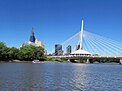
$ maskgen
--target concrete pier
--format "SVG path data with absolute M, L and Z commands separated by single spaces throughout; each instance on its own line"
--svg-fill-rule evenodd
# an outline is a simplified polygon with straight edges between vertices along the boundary
M 68 62 L 70 62 L 70 59 L 68 59 Z
M 88 57 L 86 63 L 90 63 L 90 59 Z
M 120 64 L 122 65 L 122 57 L 120 60 Z

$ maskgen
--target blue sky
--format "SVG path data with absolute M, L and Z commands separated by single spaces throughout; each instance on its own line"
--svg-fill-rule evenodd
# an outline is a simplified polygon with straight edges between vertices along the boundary
M 110 38 L 117 41 L 122 42 L 122 36 L 121 38 L 122 32 L 122 1 L 120 0 L 0 0 L 0 41 L 1 41 L 5 42 L 7 46 L 11 47 L 15 47 L 19 48 L 23 42 L 25 42 L 29 40 L 30 33 L 33 26 L 35 29 L 35 36 L 38 40 L 43 41 L 44 45 L 45 45 L 48 52 L 49 52 L 53 49 L 55 44 L 57 43 L 61 43 L 63 42 L 72 36 L 76 33 L 80 31 L 81 19 L 84 19 L 85 23 L 85 30 L 89 31 L 90 32 Z

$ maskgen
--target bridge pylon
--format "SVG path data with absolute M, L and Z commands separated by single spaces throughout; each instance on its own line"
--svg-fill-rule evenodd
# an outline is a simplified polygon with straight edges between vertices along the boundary
M 85 56 L 83 55 L 87 56 L 92 54 L 91 53 L 86 51 L 86 50 L 83 49 L 83 37 L 84 33 L 83 35 L 84 31 L 84 21 L 82 19 L 82 23 L 80 33 L 80 42 L 79 40 L 80 44 L 79 42 L 80 46 L 76 51 L 75 51 L 70 54 L 72 55 L 76 55 Z
M 84 21 L 82 20 L 81 30 L 80 35 L 80 48 L 78 49 L 82 50 L 83 48 L 83 38 L 84 26 Z

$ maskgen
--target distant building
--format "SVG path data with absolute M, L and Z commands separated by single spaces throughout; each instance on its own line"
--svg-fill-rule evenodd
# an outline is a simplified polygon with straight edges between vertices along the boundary
M 30 35 L 30 40 L 28 41 L 35 43 L 35 39 L 34 32 L 34 28 L 32 26 L 32 31 Z
M 35 46 L 39 47 L 38 46 L 38 45 L 34 43 L 29 41 L 29 42 L 22 43 L 24 44 L 22 46 L 30 45 Z
M 70 55 L 71 51 L 71 47 L 72 46 L 68 45 L 66 51 L 68 52 L 65 54 Z
M 45 48 L 43 44 L 43 42 L 39 41 L 36 39 L 35 42 L 35 44 L 43 48 Z
M 58 56 L 63 55 L 62 45 L 58 44 L 56 44 L 55 47 L 55 55 Z
M 32 26 L 32 30 L 30 36 L 29 42 L 22 43 L 24 44 L 21 46 L 29 45 L 38 46 L 44 48 L 45 52 L 45 56 L 46 54 L 46 52 L 45 47 L 42 42 L 37 40 L 35 37 L 34 32 L 34 28 Z

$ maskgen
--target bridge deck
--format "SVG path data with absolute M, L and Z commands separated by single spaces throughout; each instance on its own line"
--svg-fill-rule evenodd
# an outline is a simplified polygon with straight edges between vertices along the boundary
M 70 55 L 68 56 L 47 56 L 50 58 L 56 58 L 69 59 L 73 59 L 86 58 L 111 58 L 122 59 L 122 56 L 76 56 L 72 55 L 74 56 Z

